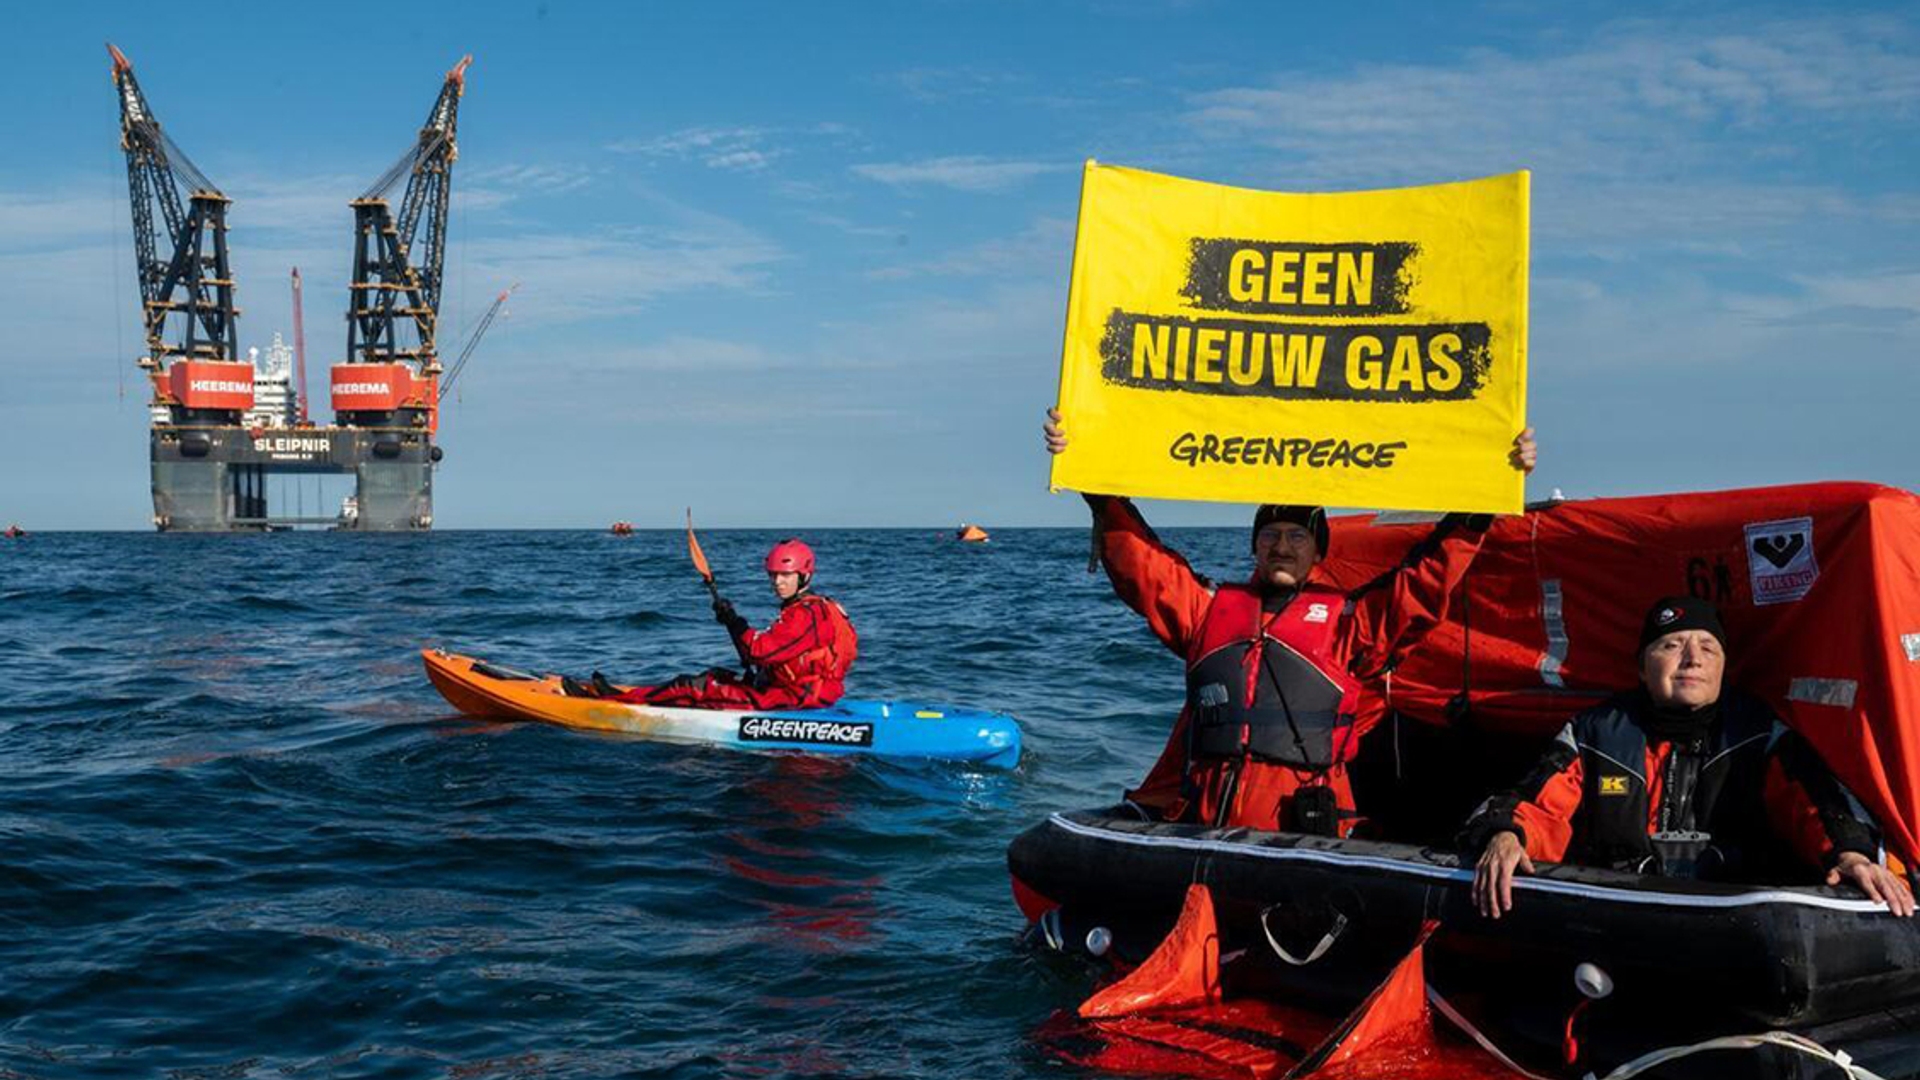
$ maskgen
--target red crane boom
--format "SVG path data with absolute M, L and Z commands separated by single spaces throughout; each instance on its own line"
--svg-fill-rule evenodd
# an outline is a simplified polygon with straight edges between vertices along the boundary
M 309 426 L 309 420 L 303 323 L 302 284 L 299 269 L 294 267 L 291 274 L 292 310 L 297 386 L 297 421 L 300 426 Z

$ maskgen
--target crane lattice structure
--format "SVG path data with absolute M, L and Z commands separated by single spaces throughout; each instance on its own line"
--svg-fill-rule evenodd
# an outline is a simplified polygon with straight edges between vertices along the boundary
M 464 370 L 481 340 L 503 309 L 509 297 L 520 285 L 516 282 L 498 295 L 474 327 L 455 362 L 449 366 L 440 388 L 442 395 L 452 390 L 459 376 Z
M 232 361 L 238 357 L 233 281 L 228 260 L 225 215 L 230 201 L 163 131 L 135 78 L 131 61 L 112 44 L 108 45 L 119 100 L 123 149 L 126 154 L 137 268 L 148 353 L 143 365 L 161 371 L 173 359 Z M 164 223 L 164 238 L 157 223 Z
M 433 376 L 440 371 L 435 333 L 440 303 L 453 163 L 457 159 L 456 122 L 470 55 L 450 70 L 415 144 L 352 205 L 355 213 L 355 251 L 349 291 L 347 363 L 411 362 L 422 375 Z M 403 177 L 407 179 L 396 220 L 387 197 Z M 415 253 L 415 238 L 425 223 L 425 245 Z
M 435 440 L 440 367 L 435 336 L 445 253 L 457 114 L 470 56 L 449 71 L 413 148 L 352 204 L 357 238 L 348 307 L 348 355 L 329 372 L 335 423 L 318 428 L 309 422 L 300 271 L 291 272 L 298 395 L 277 363 L 267 371 L 239 353 L 226 217 L 230 201 L 162 131 L 125 55 L 109 44 L 126 157 L 146 349 L 140 360 L 153 382 L 148 449 L 155 524 L 161 531 L 252 531 L 314 526 L 365 531 L 403 531 L 431 529 L 434 466 L 444 457 Z M 295 480 L 308 475 L 351 475 L 355 487 L 337 515 L 308 516 L 301 506 L 274 505 L 272 479 Z M 387 199 L 405 176 L 407 183 L 395 207 Z

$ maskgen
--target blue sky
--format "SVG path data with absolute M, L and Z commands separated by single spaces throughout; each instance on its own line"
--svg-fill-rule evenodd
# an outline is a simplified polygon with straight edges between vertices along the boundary
M 321 371 L 341 353 L 351 199 L 405 149 L 451 63 L 470 51 L 443 324 L 464 328 L 505 284 L 523 283 L 446 411 L 436 513 L 442 527 L 671 525 L 688 504 L 711 526 L 1079 524 L 1079 499 L 1048 494 L 1036 424 L 1054 392 L 1080 164 L 1087 157 L 1232 184 L 1288 190 L 1355 189 L 1534 170 L 1530 407 L 1545 453 L 1529 494 L 1610 495 L 1844 478 L 1920 487 L 1913 419 L 1920 379 L 1920 23 L 1905 5 L 1304 5 L 1191 2 L 603 5 L 542 3 L 387 6 L 364 22 L 342 7 L 246 5 L 201 20 L 143 5 L 45 5 L 16 11 L 0 48 L 5 155 L 0 157 L 0 518 L 43 528 L 145 528 L 149 514 L 132 256 L 106 40 L 125 49 L 169 134 L 229 195 L 243 347 L 289 329 L 288 266 L 303 270 L 310 368 Z M 1150 513 L 1166 523 L 1241 523 L 1243 507 L 1160 503 Z

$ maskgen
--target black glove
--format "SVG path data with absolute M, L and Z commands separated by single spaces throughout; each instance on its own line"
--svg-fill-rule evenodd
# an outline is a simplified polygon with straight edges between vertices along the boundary
M 1440 521 L 1440 526 L 1460 529 L 1469 532 L 1482 533 L 1488 530 L 1493 522 L 1493 515 L 1485 513 L 1471 514 L 1457 511 L 1446 514 Z
M 731 603 L 723 598 L 716 598 L 713 605 L 713 611 L 717 622 L 726 627 L 733 636 L 737 637 L 750 627 L 747 620 L 739 615 Z

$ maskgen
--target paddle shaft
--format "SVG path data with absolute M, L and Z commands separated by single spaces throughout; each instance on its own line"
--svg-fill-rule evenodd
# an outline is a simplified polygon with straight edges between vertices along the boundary
M 715 606 L 722 602 L 714 575 L 694 532 L 690 507 L 687 512 L 687 536 L 690 558 L 708 589 Z M 738 636 L 733 635 L 730 630 L 729 635 L 733 643 L 745 677 L 751 680 L 753 676 L 753 665 L 745 646 Z

